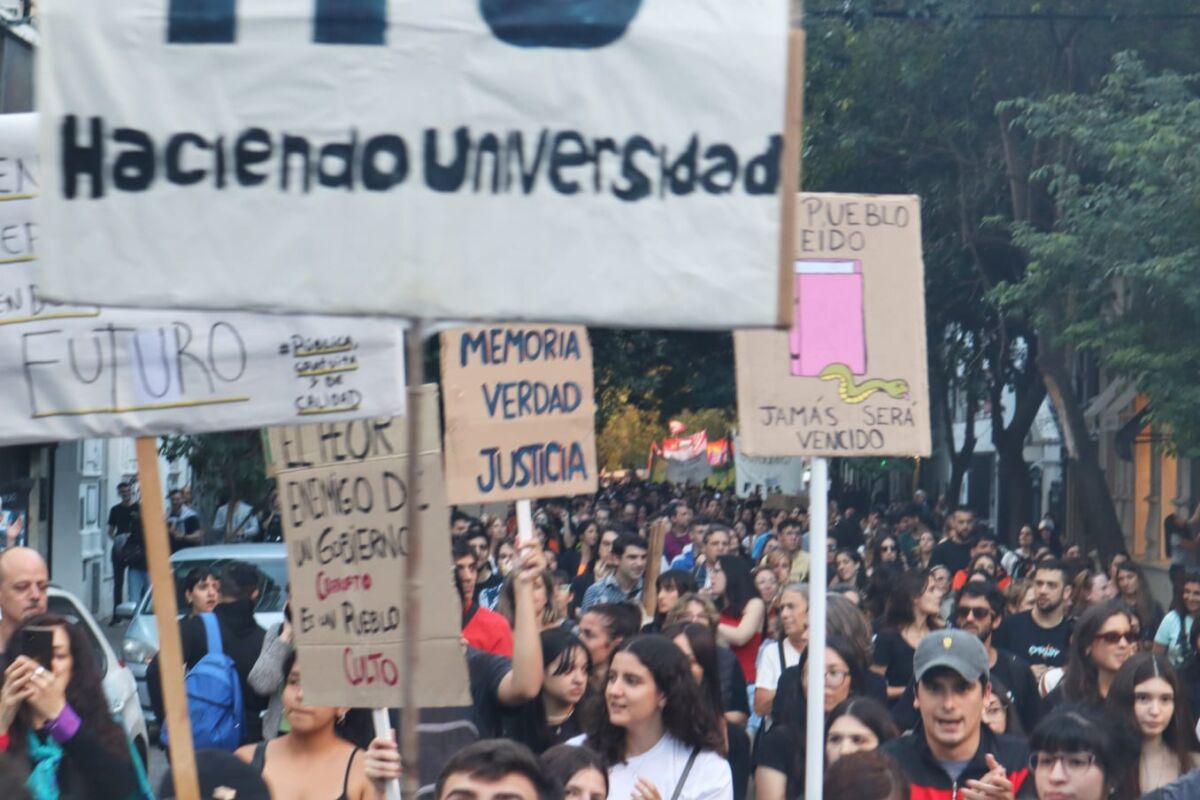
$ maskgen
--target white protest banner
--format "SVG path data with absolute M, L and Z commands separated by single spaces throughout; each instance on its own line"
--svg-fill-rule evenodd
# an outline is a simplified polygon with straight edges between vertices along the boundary
M 919 199 L 914 196 L 877 196 L 803 193 L 797 202 L 794 271 L 795 321 L 791 331 L 736 331 L 734 337 L 738 393 L 739 432 L 744 452 L 758 456 L 821 456 L 928 455 L 931 450 L 924 302 L 924 280 Z
M 415 497 L 409 492 L 407 441 L 403 419 L 288 427 L 268 432 L 278 475 L 296 637 L 306 702 L 319 705 L 388 708 L 400 707 L 404 632 L 404 561 L 408 553 L 408 506 L 416 501 L 423 535 L 432 546 L 422 547 L 420 658 L 415 689 L 423 707 L 468 706 L 466 663 L 460 646 L 461 608 L 454 586 L 449 546 L 444 534 L 448 512 L 443 489 L 437 431 L 437 390 L 433 385 L 423 387 L 419 486 Z M 372 445 L 353 452 L 338 447 L 367 436 Z M 308 463 L 304 469 L 287 469 L 293 463 Z
M 252 0 L 56 0 L 44 8 L 38 82 L 49 173 L 40 213 L 48 235 L 41 279 L 52 297 L 118 305 L 391 314 L 434 319 L 527 319 L 696 328 L 787 324 L 780 306 L 781 185 L 787 96 L 789 15 L 788 0 L 283 0 L 262 6 Z M 784 162 L 794 174 L 798 153 Z
M 0 373 L 6 376 L 7 391 L 0 395 L 0 441 L 7 444 L 111 436 L 136 436 L 241 429 L 288 422 L 404 414 L 405 404 L 403 331 L 398 323 L 380 319 L 116 309 L 51 303 L 42 296 L 33 268 L 46 241 L 33 217 L 35 195 L 42 189 L 35 149 L 37 114 L 0 115 Z
M 580 326 L 526 325 L 461 328 L 441 334 L 442 383 L 445 402 L 446 493 L 453 504 L 480 503 L 591 493 L 597 491 L 594 385 L 592 355 L 586 329 Z
M 738 497 L 746 498 L 757 492 L 761 497 L 776 492 L 791 496 L 800 494 L 804 485 L 804 460 L 800 457 L 762 457 L 752 456 L 744 452 L 739 437 L 734 437 L 735 491 Z

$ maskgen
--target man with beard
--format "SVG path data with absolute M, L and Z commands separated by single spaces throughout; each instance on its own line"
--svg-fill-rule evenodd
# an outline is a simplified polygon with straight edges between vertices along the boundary
M 1041 697 L 1029 663 L 1010 652 L 996 647 L 993 641 L 993 635 L 1003 618 L 1005 599 L 1003 593 L 992 583 L 973 581 L 964 585 L 958 597 L 953 618 L 956 627 L 978 637 L 986 649 L 990 676 L 1006 688 L 1026 733 L 1032 731 L 1040 714 Z M 918 719 L 913 698 L 914 688 L 911 684 L 893 707 L 892 714 L 898 726 L 905 730 L 915 727 Z
M 947 567 L 952 575 L 968 566 L 973 545 L 971 535 L 974 525 L 974 511 L 966 506 L 958 506 L 951 515 L 951 527 L 948 537 L 936 546 L 931 556 L 930 565 L 942 565 Z
M 1030 611 L 1011 616 L 996 631 L 996 645 L 1012 652 L 1031 663 L 1034 676 L 1039 680 L 1048 668 L 1065 666 L 1072 627 L 1071 621 L 1066 616 L 1071 593 L 1071 577 L 1069 568 L 1060 560 L 1049 560 L 1038 564 L 1032 578 L 1035 590 L 1035 607 Z
M 25 618 L 47 612 L 48 567 L 38 551 L 25 547 L 14 547 L 0 553 L 0 622 L 0 653 L 3 653 L 13 632 Z
M 1029 663 L 1005 649 L 996 647 L 993 642 L 993 634 L 1003 619 L 1005 600 L 1003 593 L 992 583 L 975 581 L 966 583 L 960 592 L 955 608 L 955 624 L 960 628 L 977 636 L 987 649 L 990 675 L 1008 689 L 1025 731 L 1031 732 L 1038 721 L 1040 694 Z

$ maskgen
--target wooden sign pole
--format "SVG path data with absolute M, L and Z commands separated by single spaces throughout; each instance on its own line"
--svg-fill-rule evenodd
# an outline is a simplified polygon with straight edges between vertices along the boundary
M 139 437 L 136 444 L 144 541 L 160 645 L 159 660 L 166 724 L 170 732 L 169 747 L 176 800 L 200 800 L 199 785 L 184 682 L 184 664 L 179 626 L 175 584 L 169 562 L 170 553 L 159 473 L 157 440 L 153 437 Z
M 423 423 L 420 397 L 424 376 L 424 332 L 421 320 L 414 320 L 406 341 L 408 373 L 408 401 L 407 405 L 409 466 L 408 473 L 408 517 L 407 554 L 405 562 L 404 591 L 405 610 L 404 617 L 405 632 L 402 651 L 404 664 L 402 672 L 401 699 L 402 704 L 401 747 L 403 770 L 403 795 L 408 798 L 415 798 L 420 788 L 419 771 L 419 710 L 415 695 L 416 672 L 419 659 L 420 614 L 422 530 L 420 524 L 420 431 Z
M 643 583 L 643 619 L 653 621 L 657 613 L 657 582 L 661 569 L 661 565 L 666 533 L 669 526 L 669 521 L 665 517 L 651 522 L 650 529 L 649 549 Z

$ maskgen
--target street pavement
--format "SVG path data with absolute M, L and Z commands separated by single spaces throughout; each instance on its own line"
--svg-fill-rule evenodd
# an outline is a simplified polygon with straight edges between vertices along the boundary
M 151 788 L 157 793 L 158 786 L 166 772 L 168 767 L 168 762 L 165 751 L 156 746 L 151 746 L 149 753 L 148 774 Z M 122 654 L 121 646 L 128 623 L 124 622 L 116 626 L 111 626 L 101 623 L 110 644 L 118 655 Z

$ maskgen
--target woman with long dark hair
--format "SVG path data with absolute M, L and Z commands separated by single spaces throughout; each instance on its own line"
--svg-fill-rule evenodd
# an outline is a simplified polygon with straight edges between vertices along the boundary
M 888 599 L 883 623 L 875 639 L 872 670 L 886 677 L 888 699 L 894 700 L 903 694 L 913 677 L 913 661 L 916 647 L 928 632 L 942 628 L 942 624 L 938 617 L 942 601 L 942 593 L 930 573 L 910 573 L 902 575 L 896 582 Z
M 1192 568 L 1185 571 L 1183 578 L 1178 582 L 1170 610 L 1164 617 L 1154 637 L 1154 652 L 1165 654 L 1173 667 L 1180 668 L 1193 653 L 1191 632 L 1196 616 L 1200 611 L 1200 570 Z
M 755 773 L 757 800 L 781 800 L 798 796 L 803 789 L 806 742 L 806 699 L 808 682 L 812 679 L 806 658 L 804 664 L 798 668 L 802 673 L 802 690 L 794 703 L 788 703 L 790 711 L 786 717 L 782 712 L 776 716 L 774 725 L 763 735 L 758 747 L 757 767 Z M 827 636 L 825 653 L 824 696 L 824 710 L 827 715 L 849 698 L 860 694 L 864 691 L 866 666 L 859 658 L 859 651 L 852 643 L 839 636 Z
M 1119 563 L 1116 574 L 1117 596 L 1133 609 L 1138 619 L 1141 639 L 1145 649 L 1149 649 L 1164 617 L 1163 609 L 1152 597 L 1139 567 L 1130 560 Z
M 1138 797 L 1171 782 L 1200 765 L 1200 752 L 1193 728 L 1194 721 L 1186 689 L 1164 655 L 1157 653 L 1137 653 L 1128 659 L 1114 678 L 1107 700 L 1107 709 L 1115 716 L 1123 720 L 1141 736 L 1141 750 L 1137 771 L 1130 771 L 1125 788 L 1129 797 Z
M 383 796 L 383 784 L 374 782 L 368 775 L 366 755 L 361 755 L 369 745 L 374 749 L 380 745 L 371 741 L 371 720 L 367 710 L 339 707 L 312 706 L 305 703 L 296 656 L 295 651 L 286 658 L 284 669 L 287 678 L 283 693 L 283 713 L 289 724 L 289 732 L 272 740 L 244 745 L 234 755 L 259 770 L 274 797 L 328 797 L 340 800 L 376 800 Z
M 602 754 L 609 762 L 609 797 L 690 800 L 733 800 L 732 769 L 723 756 L 723 743 L 718 722 L 710 703 L 704 700 L 687 658 L 671 640 L 659 635 L 639 635 L 622 643 L 612 655 L 602 709 L 587 725 L 586 745 Z
M 720 613 L 720 622 L 717 633 L 719 641 L 729 646 L 737 657 L 748 684 L 754 684 L 756 676 L 756 663 L 766 612 L 766 604 L 758 597 L 749 568 L 744 560 L 737 556 L 725 555 L 719 557 L 709 570 L 713 597 Z
M 79 627 L 54 614 L 40 614 L 24 620 L 12 634 L 7 653 L 9 660 L 0 689 L 0 748 L 29 772 L 26 786 L 36 800 L 67 798 L 74 800 L 126 800 L 147 796 L 143 775 L 121 727 L 112 720 L 90 644 Z M 48 629 L 53 633 L 50 665 L 40 664 L 33 653 L 22 652 L 26 631 Z
M 861 593 L 867 587 L 867 577 L 861 554 L 855 549 L 846 548 L 837 550 L 834 555 L 832 580 L 851 584 Z
M 658 633 L 664 628 L 666 618 L 681 597 L 697 592 L 699 588 L 696 578 L 691 572 L 681 569 L 671 569 L 659 574 L 655 582 L 655 590 L 656 612 L 653 620 L 645 625 L 640 632 L 647 633 Z
M 1114 599 L 1088 609 L 1076 622 L 1068 649 L 1068 660 L 1061 682 L 1044 698 L 1043 705 L 1047 710 L 1065 702 L 1102 708 L 1117 673 L 1135 650 L 1138 642 L 1135 617 L 1129 607 L 1119 600 Z
M 673 626 L 664 632 L 688 658 L 693 676 L 699 685 L 703 696 L 717 712 L 733 779 L 735 800 L 740 800 L 746 796 L 750 774 L 750 741 L 743 726 L 725 721 L 721 687 L 719 677 L 718 646 L 710 628 L 703 625 L 693 623 Z
M 885 533 L 875 537 L 870 546 L 870 571 L 873 572 L 881 569 L 897 572 L 903 572 L 907 566 L 899 541 L 898 537 L 890 533 Z
M 590 652 L 580 639 L 561 626 L 541 631 L 544 677 L 542 690 L 535 699 L 517 708 L 505 720 L 505 736 L 526 745 L 537 755 L 554 745 L 564 743 L 582 732 L 578 709 L 587 691 L 592 665 Z

